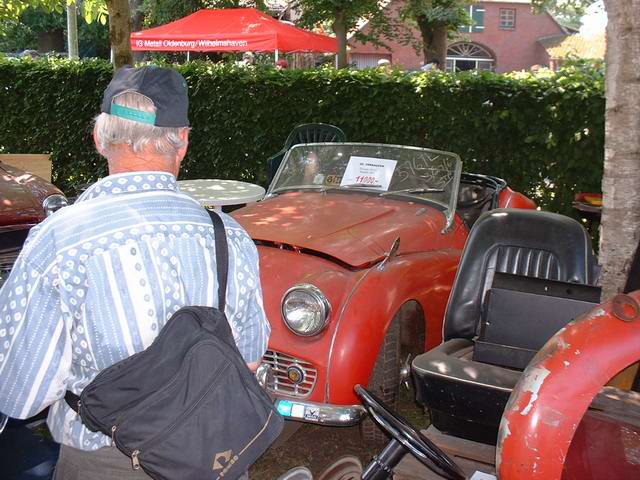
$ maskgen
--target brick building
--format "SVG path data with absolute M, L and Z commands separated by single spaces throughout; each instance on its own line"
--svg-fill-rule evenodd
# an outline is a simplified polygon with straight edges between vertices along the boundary
M 500 73 L 518 70 L 526 70 L 535 65 L 550 66 L 550 56 L 544 41 L 550 38 L 561 39 L 572 33 L 562 26 L 546 11 L 539 14 L 533 12 L 530 0 L 482 0 L 470 6 L 470 16 L 474 21 L 473 25 L 461 28 L 457 37 L 449 42 L 447 54 L 447 70 L 489 69 Z M 404 45 L 396 40 L 383 39 L 389 48 L 380 48 L 370 43 L 363 44 L 351 39 L 349 43 L 350 62 L 358 68 L 377 66 L 378 60 L 385 58 L 410 70 L 417 69 L 423 64 L 423 56 L 410 45 Z M 402 5 L 402 0 L 392 0 L 387 7 L 390 15 L 395 16 Z M 364 33 L 368 33 L 369 26 L 365 24 L 361 27 Z M 414 30 L 415 40 L 420 40 L 419 32 Z

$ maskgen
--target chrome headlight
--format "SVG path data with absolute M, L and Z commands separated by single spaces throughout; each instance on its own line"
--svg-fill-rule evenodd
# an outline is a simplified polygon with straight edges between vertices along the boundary
M 283 298 L 282 305 L 282 315 L 286 325 L 290 329 L 295 333 L 302 336 L 311 336 L 316 334 L 323 330 L 328 323 L 331 311 L 331 307 L 329 302 L 321 290 L 316 286 L 309 284 L 301 284 L 293 287 L 286 292 Z
M 58 194 L 54 194 L 47 197 L 44 201 L 42 206 L 47 217 L 56 211 L 68 205 L 68 200 L 62 195 Z

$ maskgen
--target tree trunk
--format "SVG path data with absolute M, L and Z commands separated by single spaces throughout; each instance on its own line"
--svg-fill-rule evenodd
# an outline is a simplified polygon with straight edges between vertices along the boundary
M 431 46 L 433 42 L 433 31 L 431 23 L 423 16 L 418 16 L 416 19 L 421 34 L 422 42 L 422 49 L 423 53 L 424 65 L 430 62 L 432 57 Z
M 144 0 L 129 0 L 129 5 L 131 14 L 132 22 L 132 31 L 134 32 L 142 30 L 144 17 L 141 7 Z M 133 54 L 133 62 L 139 62 L 143 60 L 145 53 L 144 51 L 134 51 Z
M 603 301 L 624 289 L 634 255 L 640 239 L 640 136 L 640 22 L 640 0 L 604 0 L 608 16 L 606 62 L 607 66 L 606 85 L 605 164 L 604 162 L 602 229 L 600 244 L 600 260 L 602 268 Z
M 77 6 L 75 2 L 73 3 L 67 4 L 66 12 L 67 20 L 67 43 L 68 59 L 78 59 L 79 57 L 78 35 L 77 16 Z
M 432 62 L 436 60 L 439 62 L 440 68 L 444 69 L 446 58 L 446 53 L 448 41 L 448 30 L 446 25 L 440 24 L 435 24 L 430 22 L 423 16 L 418 16 L 416 20 L 422 37 L 422 47 L 424 59 L 424 64 Z
M 109 16 L 109 31 L 110 39 L 113 55 L 113 61 L 116 69 L 133 63 L 133 58 L 130 43 L 130 37 L 132 26 L 130 11 L 128 0 L 106 0 Z
M 448 28 L 444 25 L 440 24 L 434 26 L 432 43 L 431 48 L 431 55 L 430 61 L 436 60 L 439 62 L 440 68 L 444 70 L 446 65 L 446 55 L 448 44 Z
M 338 45 L 338 49 L 337 64 L 338 68 L 343 68 L 347 67 L 347 30 L 345 16 L 345 12 L 342 10 L 336 10 L 335 17 L 332 27 L 337 39 Z

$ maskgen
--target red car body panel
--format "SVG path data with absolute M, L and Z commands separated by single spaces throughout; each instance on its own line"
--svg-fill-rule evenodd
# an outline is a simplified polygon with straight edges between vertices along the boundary
M 462 249 L 449 250 L 410 254 L 397 257 L 386 265 L 383 272 L 374 267 L 369 270 L 349 299 L 341 315 L 341 328 L 337 331 L 330 366 L 330 381 L 327 387 L 328 395 L 327 401 L 334 404 L 352 404 L 358 402 L 353 390 L 355 383 L 368 384 L 373 371 L 378 352 L 391 322 L 404 303 L 415 299 L 420 305 L 424 313 L 426 340 L 425 348 L 429 349 L 442 341 L 442 320 Z M 357 318 L 357 328 L 352 324 Z M 351 326 L 345 319 L 351 319 Z
M 393 199 L 352 192 L 334 193 L 295 192 L 284 194 L 246 207 L 233 214 L 254 240 L 263 240 L 324 253 L 353 267 L 365 267 L 381 260 L 397 236 L 401 236 L 400 253 L 440 249 L 450 244 L 451 238 L 439 235 L 445 226 L 444 214 L 428 204 Z
M 524 195 L 511 189 L 511 188 L 507 186 L 500 193 L 498 199 L 499 208 L 533 209 L 537 209 L 537 205 L 530 199 Z
M 609 380 L 622 370 L 640 360 L 640 290 L 625 296 L 616 296 L 617 302 L 609 301 L 595 308 L 560 331 L 550 340 L 529 365 L 512 393 L 501 423 L 497 454 L 497 469 L 502 480 L 616 479 L 640 477 L 640 423 L 638 419 L 638 400 L 634 400 L 633 412 L 626 410 L 613 421 L 610 416 L 587 410 L 595 397 Z
M 395 314 L 406 301 L 415 300 L 421 305 L 426 319 L 426 339 L 428 348 L 437 345 L 442 339 L 441 324 L 449 293 L 468 231 L 467 227 L 458 219 L 447 233 L 442 233 L 447 223 L 443 213 L 428 203 L 405 201 L 353 192 L 335 193 L 296 192 L 281 195 L 234 212 L 234 216 L 258 243 L 265 309 L 272 326 L 270 349 L 290 354 L 314 364 L 318 371 L 317 386 L 307 400 L 337 404 L 355 404 L 359 402 L 353 390 L 353 384 L 369 382 L 378 352 L 389 325 Z M 324 292 L 333 308 L 328 326 L 318 336 L 302 337 L 289 330 L 282 319 L 280 308 L 283 296 L 290 287 L 302 283 L 312 283 Z M 376 266 L 397 237 L 401 239 L 398 254 L 381 272 Z
M 0 163 L 0 227 L 4 230 L 11 229 L 15 227 L 21 228 L 25 225 L 31 226 L 43 220 L 46 216 L 42 206 L 43 201 L 52 194 L 62 194 L 62 192 L 49 183 L 39 177 L 3 163 Z

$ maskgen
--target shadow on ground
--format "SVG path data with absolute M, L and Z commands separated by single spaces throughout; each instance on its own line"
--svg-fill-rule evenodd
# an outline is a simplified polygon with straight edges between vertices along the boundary
M 361 438 L 359 426 L 353 427 L 323 427 L 304 423 L 285 443 L 275 445 L 250 469 L 250 480 L 275 480 L 283 473 L 294 467 L 304 465 L 317 475 L 341 456 L 348 455 L 357 455 L 365 466 L 384 446 L 384 443 L 379 445 L 365 445 Z M 412 424 L 420 429 L 424 429 L 429 424 L 428 417 L 423 412 L 422 408 L 416 404 L 414 391 L 403 389 L 399 399 L 398 412 Z

